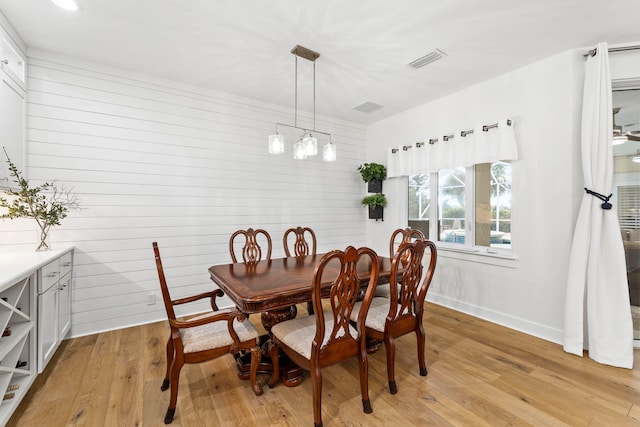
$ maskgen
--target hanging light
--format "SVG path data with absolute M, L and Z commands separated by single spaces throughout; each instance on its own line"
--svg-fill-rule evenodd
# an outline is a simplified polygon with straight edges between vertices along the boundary
M 300 139 L 294 144 L 293 149 L 293 158 L 297 160 L 303 160 L 307 158 L 307 155 L 305 145 L 302 139 Z
M 324 146 L 323 151 L 323 161 L 336 161 L 336 147 L 331 141 L 331 135 L 327 133 L 315 130 L 315 60 L 321 55 L 297 44 L 290 52 L 295 55 L 295 105 L 294 124 L 293 126 L 280 123 L 276 123 L 276 133 L 269 136 L 269 154 L 280 154 L 284 152 L 284 137 L 278 133 L 278 127 L 283 126 L 302 130 L 303 134 L 293 146 L 293 155 L 294 159 L 305 159 L 318 154 L 318 140 L 313 134 L 321 134 L 329 137 L 329 143 Z M 313 63 L 313 129 L 300 128 L 297 123 L 298 109 L 297 103 L 298 99 L 297 89 L 298 81 L 298 76 L 297 63 L 298 57 L 306 59 Z
M 277 130 L 275 134 L 269 136 L 269 153 L 272 154 L 280 154 L 284 152 L 284 137 L 278 133 L 277 134 Z
M 303 138 L 302 141 L 305 150 L 306 156 L 314 156 L 318 154 L 317 145 L 317 138 L 313 137 L 311 133 L 312 132 L 308 132 Z
M 337 157 L 336 148 L 336 146 L 329 141 L 323 148 L 323 160 L 326 161 L 336 161 Z

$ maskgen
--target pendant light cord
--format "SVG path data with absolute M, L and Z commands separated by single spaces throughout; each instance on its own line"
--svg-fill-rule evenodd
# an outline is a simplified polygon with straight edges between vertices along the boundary
M 316 74 L 315 69 L 316 71 L 316 64 L 314 60 L 313 65 L 313 129 L 315 132 L 315 127 L 316 107 Z
M 298 87 L 297 83 L 298 81 L 297 77 L 298 71 L 298 57 L 294 55 L 295 59 L 295 99 L 294 106 L 295 104 L 294 124 L 296 128 L 297 126 L 297 106 L 298 96 L 297 98 Z

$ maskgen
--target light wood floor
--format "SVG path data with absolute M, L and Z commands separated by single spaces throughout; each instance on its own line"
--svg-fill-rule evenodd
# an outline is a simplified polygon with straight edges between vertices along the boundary
M 427 377 L 418 376 L 415 338 L 408 335 L 397 340 L 396 375 L 399 392 L 395 395 L 388 394 L 384 350 L 370 356 L 369 388 L 374 413 L 363 414 L 359 390 L 357 360 L 351 361 L 323 370 L 323 419 L 325 426 L 451 425 L 462 426 L 640 426 L 640 352 L 636 350 L 634 371 L 609 367 L 565 353 L 560 346 L 428 303 L 424 322 L 427 335 Z M 166 322 L 153 324 L 89 336 L 65 341 L 44 373 L 40 375 L 10 421 L 9 426 L 155 426 L 162 425 L 169 394 L 160 390 L 165 367 L 164 345 L 169 332 Z M 300 387 L 289 388 L 280 384 L 256 398 L 247 382 L 237 379 L 233 358 L 229 356 L 198 365 L 188 365 L 182 370 L 178 403 L 174 426 L 297 426 L 313 424 L 310 381 L 308 373 Z M 307 312 L 300 306 L 299 313 Z

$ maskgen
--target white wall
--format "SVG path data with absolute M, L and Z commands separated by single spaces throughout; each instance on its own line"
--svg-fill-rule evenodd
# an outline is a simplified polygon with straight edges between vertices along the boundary
M 267 136 L 274 131 L 274 122 L 293 123 L 293 111 L 247 99 L 243 99 L 31 49 L 28 63 L 27 150 L 28 175 L 34 184 L 53 178 L 78 193 L 83 209 L 73 213 L 51 232 L 53 246 L 75 244 L 72 329 L 71 335 L 77 336 L 165 318 L 150 242 L 158 240 L 174 297 L 198 293 L 213 288 L 206 269 L 211 265 L 230 262 L 227 239 L 235 229 L 251 227 L 269 230 L 274 242 L 274 256 L 283 256 L 282 234 L 289 226 L 311 226 L 317 234 L 320 252 L 364 243 L 366 210 L 359 205 L 363 184 L 356 169 L 365 157 L 365 126 L 318 116 L 316 129 L 331 133 L 338 150 L 338 162 L 326 163 L 319 159 L 293 161 L 289 137 L 285 156 L 270 156 L 267 152 Z M 27 219 L 0 222 L 0 250 L 36 249 L 35 224 Z M 157 295 L 157 305 L 146 305 L 149 292 Z M 310 115 L 301 114 L 300 124 Z
M 566 277 L 574 224 L 582 194 L 579 136 L 583 77 L 583 52 L 571 51 L 547 59 L 374 124 L 368 128 L 368 161 L 386 162 L 386 148 L 426 139 L 482 123 L 492 123 L 504 117 L 513 117 L 519 150 L 519 160 L 513 162 L 512 225 L 513 253 L 517 259 L 513 261 L 492 260 L 482 256 L 467 256 L 449 251 L 440 251 L 436 274 L 428 296 L 429 300 L 556 342 L 562 338 Z M 387 251 L 387 238 L 392 230 L 407 225 L 407 178 L 396 178 L 385 181 L 385 191 L 389 200 L 384 223 L 368 223 L 369 244 L 379 251 Z

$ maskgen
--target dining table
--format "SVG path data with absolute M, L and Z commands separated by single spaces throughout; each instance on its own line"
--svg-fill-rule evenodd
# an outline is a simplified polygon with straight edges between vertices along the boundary
M 208 269 L 211 279 L 233 302 L 240 311 L 246 314 L 260 313 L 263 326 L 268 333 L 274 324 L 297 317 L 296 304 L 305 303 L 312 300 L 312 281 L 316 265 L 324 254 L 278 258 L 254 262 L 243 262 L 215 265 Z M 281 359 L 281 381 L 288 386 L 296 386 L 302 379 L 302 370 L 291 362 Z M 388 283 L 391 271 L 391 258 L 378 256 L 379 275 L 378 284 Z M 368 285 L 372 261 L 367 257 L 363 257 L 356 267 L 363 287 Z M 263 359 L 258 372 L 265 373 L 271 372 L 271 365 L 267 349 L 269 339 L 268 334 L 260 338 L 263 345 Z M 334 268 L 330 263 L 325 270 L 322 285 L 328 292 L 332 281 L 339 275 L 339 265 L 337 262 Z M 248 378 L 250 361 L 241 355 L 236 358 L 241 377 Z

